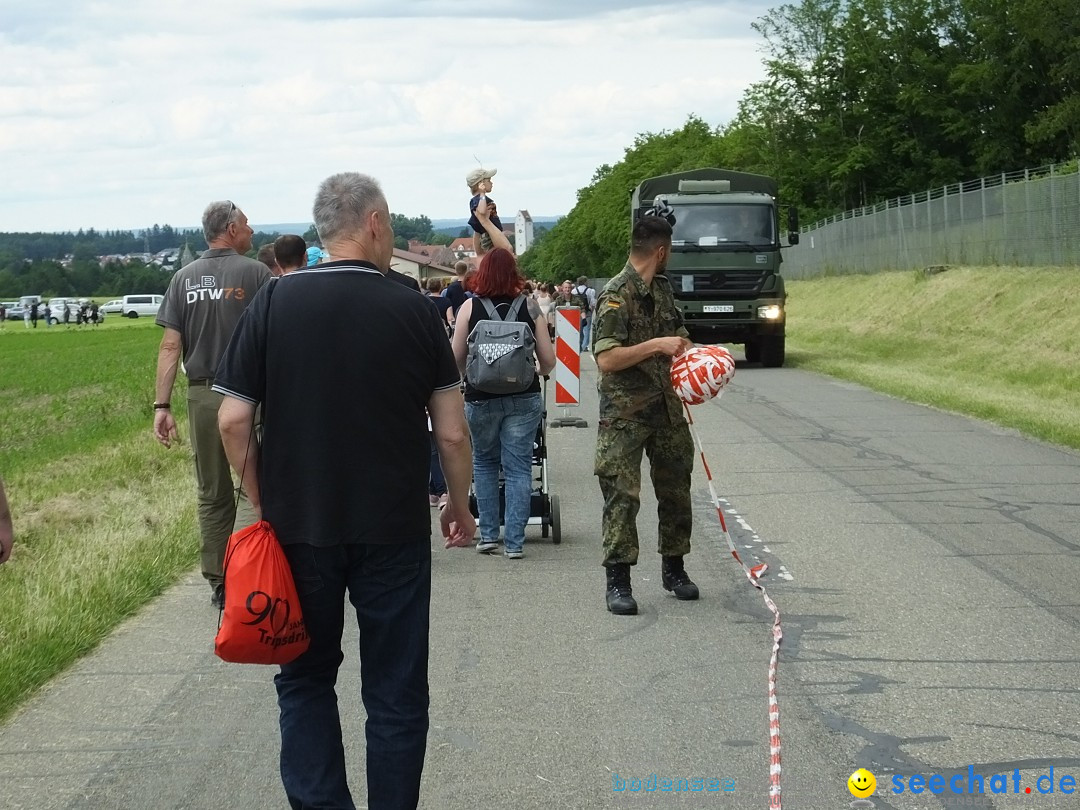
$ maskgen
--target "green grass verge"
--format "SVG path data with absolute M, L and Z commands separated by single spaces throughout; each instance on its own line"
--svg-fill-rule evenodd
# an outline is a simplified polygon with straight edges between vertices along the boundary
M 13 514 L 16 540 L 12 558 L 0 568 L 0 719 L 9 715 L 27 696 L 83 654 L 94 648 L 114 627 L 196 564 L 198 548 L 190 449 L 185 445 L 167 452 L 151 436 L 153 380 L 160 331 L 148 319 L 117 321 L 98 328 L 28 330 L 12 321 L 0 328 L 0 466 Z M 182 389 L 174 399 L 180 419 L 184 416 Z
M 1076 268 L 954 268 L 933 276 L 910 272 L 834 277 L 788 283 L 787 365 L 846 379 L 901 398 L 985 419 L 1053 443 L 1080 449 L 1080 323 L 1075 303 L 1080 297 L 1080 271 Z

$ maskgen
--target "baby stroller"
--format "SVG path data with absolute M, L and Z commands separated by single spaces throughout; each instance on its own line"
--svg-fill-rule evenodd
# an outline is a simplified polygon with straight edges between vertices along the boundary
M 528 526 L 541 526 L 541 537 L 546 538 L 550 536 L 553 544 L 561 544 L 561 521 L 559 495 L 551 494 L 548 467 L 548 449 L 546 440 L 547 418 L 547 387 L 548 377 L 544 375 L 542 387 L 543 407 L 540 420 L 534 440 L 532 457 L 533 479 Z M 500 474 L 500 526 L 504 526 L 505 516 L 505 486 Z M 474 492 L 470 491 L 470 510 L 474 517 L 480 517 Z

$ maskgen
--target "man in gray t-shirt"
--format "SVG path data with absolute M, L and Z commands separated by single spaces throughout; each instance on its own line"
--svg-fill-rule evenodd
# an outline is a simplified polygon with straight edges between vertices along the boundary
M 253 232 L 244 213 L 231 201 L 212 202 L 203 212 L 202 225 L 209 249 L 197 260 L 174 273 L 155 322 L 165 330 L 159 349 L 156 379 L 154 435 L 167 449 L 177 437 L 176 423 L 169 407 L 181 355 L 188 380 L 188 421 L 194 455 L 198 490 L 198 513 L 202 543 L 202 573 L 212 586 L 212 605 L 224 607 L 223 564 L 227 542 L 237 520 L 233 480 L 217 426 L 217 413 L 223 397 L 211 390 L 219 361 L 246 306 L 260 288 L 272 278 L 265 264 L 242 255 L 251 249 Z

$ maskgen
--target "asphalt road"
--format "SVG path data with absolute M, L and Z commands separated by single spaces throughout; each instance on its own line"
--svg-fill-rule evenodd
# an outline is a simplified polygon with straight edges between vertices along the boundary
M 745 366 L 722 399 L 694 408 L 695 417 L 735 541 L 750 562 L 768 562 L 764 584 L 781 611 L 784 636 L 779 667 L 783 802 L 787 808 L 848 808 L 847 776 L 861 766 L 877 775 L 876 808 L 1080 807 L 1080 794 L 1063 794 L 1080 774 L 1080 456 L 976 421 L 909 404 L 797 370 Z M 523 562 L 437 548 L 434 569 L 431 729 L 421 806 L 441 810 L 563 808 L 768 807 L 769 746 L 766 690 L 772 616 L 726 550 L 699 463 L 695 481 L 695 548 L 686 565 L 704 593 L 700 603 L 679 603 L 660 589 L 654 502 L 646 491 L 640 522 L 644 552 L 633 577 L 641 615 L 617 618 L 605 612 L 599 550 L 600 495 L 591 471 L 596 415 L 592 360 L 585 358 L 581 413 L 589 427 L 550 429 L 551 489 L 561 497 L 563 544 L 555 546 L 531 529 Z M 194 572 L 39 695 L 0 730 L 0 808 L 284 808 L 276 770 L 277 730 L 271 668 L 224 665 L 211 654 L 217 614 L 207 605 L 208 590 Z M 363 742 L 358 666 L 354 655 L 348 657 L 338 686 L 357 806 L 364 807 Z M 661 779 L 728 781 L 731 791 L 663 793 Z M 969 766 L 984 777 L 984 795 L 949 796 L 948 779 L 958 773 L 966 791 Z M 942 774 L 947 794 L 911 793 L 913 774 Z M 1039 795 L 1037 778 L 1054 769 L 1054 794 Z M 636 778 L 646 785 L 655 773 L 658 790 L 631 792 Z

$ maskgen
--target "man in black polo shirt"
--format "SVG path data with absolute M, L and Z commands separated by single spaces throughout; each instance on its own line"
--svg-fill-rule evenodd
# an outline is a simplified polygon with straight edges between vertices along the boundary
M 278 278 L 256 297 L 240 322 L 223 357 L 213 389 L 226 396 L 218 418 L 224 444 L 255 509 L 274 527 L 293 571 L 311 644 L 307 652 L 283 667 L 275 679 L 280 711 L 282 780 L 292 807 L 353 807 L 346 779 L 335 683 L 342 656 L 344 595 L 347 591 L 358 616 L 366 723 L 368 808 L 416 808 L 428 729 L 428 642 L 431 564 L 430 515 L 426 489 L 430 459 L 428 412 L 450 495 L 440 519 L 448 547 L 471 545 L 476 526 L 467 506 L 472 457 L 456 364 L 434 303 L 385 277 L 394 249 L 387 201 L 373 178 L 351 172 L 329 177 L 318 189 L 313 218 L 332 260 Z M 262 404 L 263 430 L 261 448 L 250 436 L 258 403 Z M 324 318 L 327 300 L 341 306 L 351 318 Z

